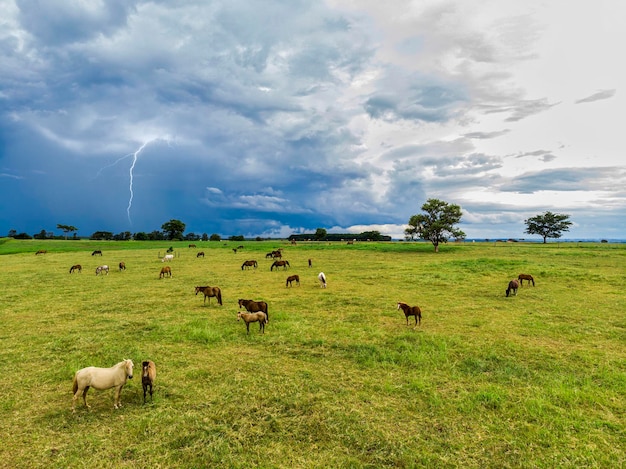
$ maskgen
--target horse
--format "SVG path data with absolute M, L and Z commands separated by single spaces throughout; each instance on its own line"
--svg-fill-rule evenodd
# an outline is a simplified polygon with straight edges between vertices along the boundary
M 291 275 L 293 276 L 289 276 L 286 280 L 286 287 L 291 286 L 292 286 L 292 282 L 295 281 L 299 287 L 300 283 L 300 280 L 299 275 Z
M 47 250 L 38 250 L 35 254 L 35 255 L 46 254 L 47 252 Z
M 515 296 L 516 296 L 517 294 L 517 290 L 519 286 L 519 284 L 518 280 L 514 279 L 509 282 L 508 287 L 506 290 L 506 297 L 510 297 L 509 296 L 512 291 Z
M 146 401 L 146 393 L 149 386 L 149 391 L 152 402 L 153 396 L 153 387 L 156 376 L 156 367 L 153 361 L 147 360 L 142 362 L 142 385 L 143 389 L 144 405 Z
M 269 322 L 269 318 L 268 307 L 267 303 L 263 301 L 258 301 L 242 299 L 239 299 L 238 302 L 239 307 L 243 307 L 249 312 L 263 312 L 266 316 L 267 322 Z
M 397 302 L 397 309 L 402 309 L 405 315 L 406 321 L 406 325 L 408 325 L 409 316 L 415 316 L 415 328 L 419 323 L 421 326 L 421 309 L 417 306 L 410 306 L 402 302 Z
M 220 288 L 216 286 L 215 287 L 207 286 L 195 286 L 195 292 L 196 296 L 199 292 L 204 292 L 204 299 L 203 303 L 205 303 L 208 296 L 209 300 L 210 305 L 210 297 L 216 297 L 219 305 L 223 305 L 222 301 L 222 297 Z
M 272 271 L 274 267 L 278 268 L 278 267 L 282 266 L 285 271 L 290 265 L 288 261 L 284 260 L 285 261 L 281 260 L 279 261 L 274 261 L 274 262 L 271 266 L 270 270 Z
M 70 274 L 74 272 L 75 271 L 79 271 L 77 272 L 82 273 L 82 267 L 80 264 L 76 264 L 71 267 L 69 271 Z
M 107 276 L 109 272 L 109 266 L 107 265 L 100 265 L 102 266 L 98 266 L 95 271 L 96 275 L 106 273 Z
M 102 256 L 102 251 L 100 250 L 94 250 L 91 255 L 93 256 L 97 255 Z
M 174 259 L 174 255 L 172 254 L 167 254 L 161 259 L 162 261 L 163 262 L 170 261 Z
M 81 393 L 86 407 L 90 407 L 86 401 L 86 396 L 90 386 L 97 390 L 106 390 L 115 387 L 114 406 L 115 409 L 121 407 L 121 392 L 123 387 L 128 379 L 132 379 L 134 365 L 131 359 L 126 359 L 110 368 L 100 368 L 91 366 L 78 370 L 75 374 L 73 380 L 73 392 L 72 411 L 75 412 L 75 405 Z
M 120 262 L 119 265 L 119 270 L 121 271 L 126 270 L 126 266 L 125 262 Z
M 321 271 L 318 275 L 318 279 L 320 282 L 321 289 L 322 288 L 326 288 L 327 286 L 327 282 L 325 274 L 322 272 Z
M 519 273 L 518 278 L 520 285 L 520 287 L 523 286 L 523 280 L 527 280 L 529 284 L 532 282 L 532 285 L 535 286 L 535 282 L 533 277 L 529 274 L 520 274 Z
M 189 243 L 188 248 L 196 248 L 196 245 L 194 244 L 190 244 Z
M 172 267 L 166 266 L 161 269 L 159 278 L 163 278 L 169 276 L 170 278 L 172 277 L 172 273 L 171 268 Z
M 256 269 L 258 266 L 258 264 L 256 260 L 247 260 L 242 264 L 241 269 L 244 270 L 244 267 L 253 267 Z
M 308 267 L 311 268 L 312 266 L 312 260 L 310 259 L 308 259 Z
M 202 257 L 203 258 L 205 257 L 205 253 L 202 251 L 200 252 L 198 252 L 196 257 L 198 258 Z
M 260 328 L 260 332 L 264 333 L 264 329 L 265 325 L 268 321 L 267 316 L 264 312 L 257 312 L 253 313 L 247 312 L 243 312 L 239 311 L 237 315 L 237 320 L 239 321 L 243 319 L 246 325 L 247 330 L 247 334 L 249 334 L 249 326 L 251 322 L 259 322 Z

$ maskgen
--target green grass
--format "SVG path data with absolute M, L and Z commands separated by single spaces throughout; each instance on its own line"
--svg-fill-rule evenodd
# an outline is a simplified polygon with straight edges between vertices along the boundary
M 611 244 L 568 244 L 485 243 L 444 245 L 438 255 L 425 243 L 304 243 L 282 246 L 292 269 L 270 272 L 266 253 L 280 246 L 280 242 L 196 242 L 207 257 L 198 260 L 185 243 L 6 240 L 0 240 L 0 389 L 1 467 L 282 467 L 286 468 L 477 467 L 618 467 L 626 465 L 626 281 L 626 246 Z M 154 360 L 158 368 L 154 402 L 144 405 L 139 372 L 122 391 L 123 409 L 113 410 L 113 391 L 89 391 L 90 411 L 80 405 L 71 413 L 71 379 L 76 370 L 89 365 L 109 367 L 125 358 Z M 265 300 L 269 305 L 270 321 L 263 336 L 252 323 L 250 336 L 236 319 L 238 297 Z M 195 285 L 220 285 L 225 305 L 202 305 L 202 295 L 194 296 Z M 507 282 L 521 272 L 533 274 L 538 286 L 521 288 L 516 297 L 504 298 Z M 421 328 L 407 327 L 397 301 L 420 305 L 424 314 Z M 160 256 L 174 245 L 173 278 L 159 279 Z M 112 267 L 109 276 L 95 277 L 95 266 L 106 262 Z M 241 263 L 249 258 L 259 260 L 259 269 L 241 271 Z M 298 273 L 302 286 L 285 288 L 286 276 Z M 327 273 L 328 289 L 321 289 L 316 277 L 319 270 Z M 83 274 L 68 274 L 70 265 L 83 264 Z M 123 273 L 115 269 L 122 259 L 129 268 Z M 103 249 L 103 258 L 90 256 L 93 249 Z M 46 255 L 33 255 L 39 249 L 48 249 Z M 231 248 L 244 244 L 236 254 Z

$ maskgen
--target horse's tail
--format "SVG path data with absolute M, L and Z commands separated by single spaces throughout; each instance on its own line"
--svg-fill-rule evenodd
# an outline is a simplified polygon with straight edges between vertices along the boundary
M 265 313 L 266 317 L 266 322 L 269 322 L 269 318 L 268 307 L 267 303 L 263 302 L 263 312 Z
M 222 305 L 222 298 L 221 291 L 218 287 L 217 294 L 217 298 L 219 305 Z

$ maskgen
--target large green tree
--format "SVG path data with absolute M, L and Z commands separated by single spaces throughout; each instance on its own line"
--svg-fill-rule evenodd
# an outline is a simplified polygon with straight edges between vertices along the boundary
M 59 224 L 57 224 L 57 229 L 59 229 L 63 231 L 65 239 L 67 239 L 67 237 L 68 233 L 73 232 L 75 232 L 79 229 L 71 225 Z
M 327 230 L 323 228 L 317 228 L 314 236 L 317 241 L 320 241 L 326 238 L 327 234 Z
M 182 240 L 184 231 L 186 226 L 181 220 L 172 219 L 161 226 L 161 227 L 165 234 L 167 240 Z
M 562 236 L 562 232 L 569 231 L 569 226 L 571 226 L 573 222 L 568 221 L 570 215 L 562 214 L 557 214 L 547 211 L 545 213 L 537 216 L 526 219 L 525 223 L 527 227 L 525 233 L 530 234 L 536 234 L 543 237 L 543 244 L 547 243 L 547 238 L 559 238 Z
M 409 227 L 405 231 L 405 239 L 413 239 L 417 238 L 431 241 L 435 249 L 435 252 L 439 252 L 439 243 L 446 243 L 450 237 L 461 238 L 465 238 L 465 233 L 454 226 L 461 221 L 462 214 L 460 206 L 436 199 L 429 199 L 422 205 L 421 210 L 426 213 L 413 215 L 408 222 Z

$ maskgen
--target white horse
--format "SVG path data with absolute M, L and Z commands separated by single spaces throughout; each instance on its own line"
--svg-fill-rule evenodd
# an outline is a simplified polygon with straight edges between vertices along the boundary
M 95 272 L 96 274 L 97 275 L 105 273 L 108 275 L 109 271 L 109 266 L 107 265 L 102 265 L 97 267 Z
M 115 387 L 114 406 L 115 409 L 121 407 L 121 391 L 128 378 L 132 379 L 134 365 L 131 359 L 126 359 L 110 368 L 100 368 L 91 366 L 78 370 L 75 374 L 73 380 L 73 394 L 72 411 L 75 411 L 75 405 L 81 393 L 86 407 L 90 407 L 86 401 L 86 396 L 90 387 L 99 390 L 106 390 Z
M 174 259 L 174 255 L 172 254 L 167 254 L 162 258 L 162 262 L 170 261 Z
M 322 288 L 326 288 L 327 286 L 327 282 L 325 274 L 322 272 L 321 271 L 318 275 L 318 279 L 320 282 L 321 289 Z

